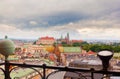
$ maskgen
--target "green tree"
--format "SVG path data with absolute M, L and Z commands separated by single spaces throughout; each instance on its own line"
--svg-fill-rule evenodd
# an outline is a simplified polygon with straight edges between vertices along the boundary
M 91 47 L 91 45 L 89 44 L 83 44 L 82 43 L 81 48 L 87 51 L 89 51 Z
M 95 44 L 91 45 L 89 50 L 91 50 L 95 52 L 99 52 L 101 48 L 99 47 L 102 47 L 98 44 Z
M 80 46 L 81 44 L 77 42 L 76 42 L 71 45 L 73 46 Z
M 104 44 L 99 47 L 101 47 L 100 51 L 103 50 L 105 50 L 114 51 L 112 45 L 106 45 Z
M 64 47 L 68 46 L 66 42 L 62 42 L 62 44 L 61 42 L 62 46 L 66 46 Z
M 114 53 L 115 52 L 120 52 L 120 46 L 113 46 Z

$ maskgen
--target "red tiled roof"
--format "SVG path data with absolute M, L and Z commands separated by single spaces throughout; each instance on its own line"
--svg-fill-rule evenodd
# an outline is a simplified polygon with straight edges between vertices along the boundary
M 95 52 L 91 51 L 90 50 L 87 54 L 91 55 L 96 54 Z
M 72 40 L 72 42 L 82 42 L 84 40 Z
M 56 40 L 52 37 L 51 37 L 45 36 L 47 37 L 41 37 L 40 40 Z

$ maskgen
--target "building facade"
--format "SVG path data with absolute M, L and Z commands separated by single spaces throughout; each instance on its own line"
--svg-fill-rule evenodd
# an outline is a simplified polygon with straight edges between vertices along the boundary
M 38 45 L 42 44 L 45 45 L 51 45 L 55 43 L 55 41 L 54 37 L 50 37 L 46 36 L 47 37 L 42 37 L 37 40 L 36 43 Z

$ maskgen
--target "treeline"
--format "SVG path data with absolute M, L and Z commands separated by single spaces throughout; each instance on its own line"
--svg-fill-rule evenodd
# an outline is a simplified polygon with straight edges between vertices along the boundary
M 101 44 L 103 43 L 97 44 L 91 44 L 86 42 L 82 42 L 80 43 L 74 43 L 70 45 L 71 44 L 68 45 L 64 43 L 61 44 L 64 46 L 75 46 L 73 47 L 78 46 L 79 46 L 83 49 L 87 51 L 92 50 L 90 51 L 98 52 L 104 50 L 108 50 L 114 52 L 120 52 L 120 43 L 115 43 L 107 45 L 109 44 Z
M 82 47 L 83 49 L 88 51 L 91 50 L 95 52 L 98 52 L 104 50 L 108 50 L 114 52 L 120 52 L 120 45 L 118 46 L 111 45 L 101 44 L 85 44 L 87 45 L 82 45 Z

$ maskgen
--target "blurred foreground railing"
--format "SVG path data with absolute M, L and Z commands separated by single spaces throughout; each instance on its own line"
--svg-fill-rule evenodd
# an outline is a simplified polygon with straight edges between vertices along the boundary
M 94 70 L 93 68 L 89 69 L 83 69 L 70 67 L 56 66 L 48 66 L 44 64 L 42 65 L 37 65 L 25 64 L 11 63 L 7 63 L 7 67 L 9 68 L 9 72 L 7 72 L 7 76 L 10 76 L 8 77 L 3 78 L 5 79 L 32 79 L 33 76 L 38 75 L 39 75 L 39 78 L 37 79 L 48 79 L 52 78 L 50 76 L 58 74 L 56 73 L 63 72 L 65 73 L 62 75 L 59 74 L 59 76 L 56 76 L 58 78 L 55 78 L 55 76 L 51 79 L 57 79 L 63 78 L 61 79 L 67 79 L 69 77 L 69 78 L 70 79 L 74 79 L 72 76 L 73 75 L 74 76 L 76 76 L 72 73 L 74 73 L 77 75 L 75 79 L 97 79 L 101 79 L 101 78 L 104 79 L 112 79 L 109 77 L 114 76 L 120 76 L 120 72 L 111 71 L 101 70 Z M 26 68 L 33 69 L 34 71 L 33 73 L 31 70 L 31 74 L 30 72 L 26 77 L 22 78 L 15 76 L 17 77 L 11 78 L 10 75 L 12 73 L 13 73 L 12 71 L 17 68 Z M 3 75 L 6 76 L 6 71 L 2 68 L 0 68 L 4 73 Z M 100 78 L 98 75 L 98 78 L 94 76 L 96 76 L 96 74 L 102 75 L 102 77 Z M 65 74 L 68 72 L 70 72 L 73 74 L 72 75 L 70 74 L 71 73 L 68 73 L 71 77 L 70 77 L 69 76 Z M 1 63 L 0 66 L 5 65 L 6 65 L 5 63 Z M 89 73 L 89 76 L 88 74 L 86 75 L 85 73 Z M 17 74 L 19 74 L 18 72 Z

